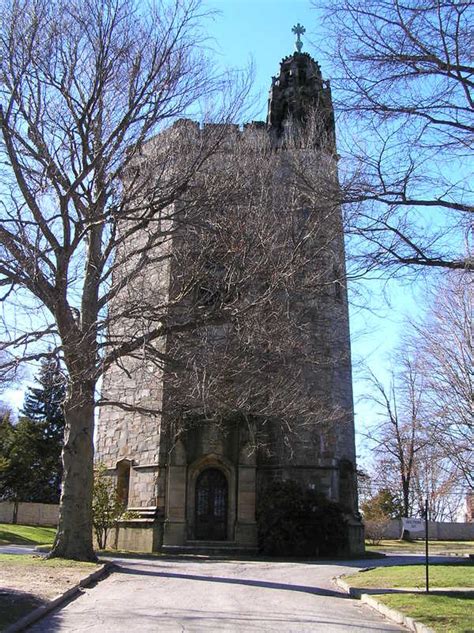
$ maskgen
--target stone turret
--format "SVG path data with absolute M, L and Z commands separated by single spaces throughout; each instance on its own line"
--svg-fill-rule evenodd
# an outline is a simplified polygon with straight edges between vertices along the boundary
M 281 144 L 283 137 L 293 129 L 297 130 L 311 121 L 317 122 L 320 139 L 329 139 L 334 146 L 334 115 L 329 82 L 323 79 L 319 64 L 307 53 L 296 52 L 281 61 L 279 75 L 273 77 L 268 100 L 267 126 L 272 139 L 275 144 Z

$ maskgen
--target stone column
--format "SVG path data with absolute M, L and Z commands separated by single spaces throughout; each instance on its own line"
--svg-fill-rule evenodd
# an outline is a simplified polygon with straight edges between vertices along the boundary
M 166 507 L 163 541 L 163 545 L 183 545 L 186 541 L 186 488 L 187 470 L 186 466 L 176 466 L 168 465 L 168 471 L 167 484 Z
M 241 448 L 238 472 L 237 522 L 236 520 L 235 539 L 238 545 L 247 546 L 251 548 L 257 547 L 256 502 L 256 470 L 255 457 L 254 453 L 250 452 L 247 446 Z

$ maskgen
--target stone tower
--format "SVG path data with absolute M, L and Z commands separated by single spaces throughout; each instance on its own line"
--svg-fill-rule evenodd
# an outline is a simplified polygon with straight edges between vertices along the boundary
M 344 246 L 340 209 L 335 209 L 328 220 L 331 235 L 325 246 L 325 291 L 316 299 L 303 287 L 292 302 L 294 319 L 305 326 L 305 346 L 310 362 L 303 367 L 295 367 L 301 377 L 302 390 L 310 399 L 315 394 L 326 404 L 289 438 L 283 431 L 276 416 L 266 423 L 261 433 L 263 448 L 252 443 L 248 427 L 237 418 L 227 425 L 215 424 L 207 415 L 205 421 L 184 427 L 178 435 L 170 430 L 174 428 L 176 393 L 166 368 L 151 377 L 138 366 L 125 373 L 112 366 L 105 375 L 102 392 L 110 400 L 153 405 L 160 413 L 145 416 L 140 410 L 109 407 L 102 409 L 98 423 L 96 459 L 105 464 L 116 481 L 119 493 L 136 518 L 122 522 L 118 538 L 120 547 L 145 551 L 197 548 L 210 542 L 238 549 L 255 549 L 257 544 L 256 509 L 260 495 L 268 483 L 276 479 L 292 479 L 345 505 L 350 528 L 350 546 L 353 553 L 362 551 L 362 531 L 357 513 L 356 476 L 347 293 L 345 288 Z M 319 66 L 309 55 L 299 50 L 281 61 L 279 75 L 273 78 L 269 96 L 267 121 L 232 131 L 234 141 L 251 130 L 265 136 L 273 152 L 286 153 L 290 144 L 305 156 L 317 152 L 330 164 L 337 181 L 333 109 L 329 84 L 323 80 Z M 175 272 L 172 267 L 164 271 L 146 271 L 148 287 L 172 288 Z M 311 124 L 315 127 L 309 146 L 298 148 L 299 133 Z M 187 122 L 197 135 L 206 133 L 197 124 Z M 161 343 L 165 351 L 173 342 L 167 339 Z

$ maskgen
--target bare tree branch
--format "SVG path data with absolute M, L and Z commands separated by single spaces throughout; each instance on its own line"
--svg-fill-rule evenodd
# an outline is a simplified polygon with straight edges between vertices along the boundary
M 473 270 L 472 243 L 472 224 L 473 198 L 470 184 L 472 170 L 468 163 L 472 148 L 474 103 L 473 3 L 453 0 L 428 4 L 420 0 L 402 3 L 397 0 L 347 0 L 336 4 L 322 0 L 313 2 L 315 7 L 322 9 L 332 44 L 331 59 L 335 67 L 333 81 L 336 109 L 341 114 L 338 137 L 341 145 L 342 202 L 346 204 L 347 222 L 350 236 L 349 246 L 361 268 L 406 272 L 433 268 L 442 269 Z

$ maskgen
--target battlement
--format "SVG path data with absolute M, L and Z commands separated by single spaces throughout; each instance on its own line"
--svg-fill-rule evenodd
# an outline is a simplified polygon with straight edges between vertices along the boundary
M 259 146 L 259 150 L 285 148 L 292 145 L 299 148 L 321 149 L 335 156 L 335 127 L 330 85 L 322 76 L 320 65 L 308 53 L 296 52 L 280 60 L 280 73 L 272 78 L 268 103 L 268 112 L 266 121 L 251 121 L 242 125 L 225 122 L 211 122 L 203 123 L 187 118 L 178 119 L 172 125 L 144 143 L 140 150 L 140 156 L 147 156 L 150 150 L 156 151 L 169 140 L 174 146 L 173 150 L 178 154 L 183 151 L 186 144 L 209 143 L 219 146 L 221 152 L 231 151 L 235 143 L 248 143 L 250 148 Z
M 239 136 L 244 136 L 250 132 L 260 131 L 265 132 L 267 129 L 267 124 L 263 121 L 252 121 L 242 125 L 231 123 L 211 123 L 213 122 L 201 123 L 185 117 L 174 122 L 170 129 L 189 131 L 197 134 L 205 136 L 214 133 Z
M 167 140 L 175 145 L 177 153 L 184 145 L 209 144 L 219 148 L 218 152 L 235 150 L 237 145 L 245 145 L 247 149 L 251 150 L 265 151 L 292 147 L 302 149 L 321 149 L 331 155 L 335 155 L 333 112 L 332 108 L 326 107 L 326 101 L 313 109 L 308 107 L 304 118 L 287 112 L 283 123 L 279 117 L 277 126 L 263 121 L 252 121 L 242 125 L 231 123 L 202 123 L 186 118 L 178 119 L 167 129 L 148 140 L 141 149 L 140 155 L 144 157 L 151 151 L 159 151 L 159 147 L 165 148 Z
M 212 149 L 212 153 L 229 152 L 235 150 L 236 146 L 246 145 L 248 149 L 256 149 L 265 151 L 271 149 L 271 138 L 267 124 L 263 121 L 253 121 L 242 125 L 231 123 L 215 123 L 209 122 L 203 124 L 189 118 L 183 118 L 177 120 L 168 128 L 157 134 L 145 142 L 141 147 L 136 159 L 139 162 L 149 157 L 156 161 L 160 153 L 164 155 L 168 161 L 172 155 L 183 157 L 183 152 L 190 151 L 192 147 L 199 151 L 206 146 Z

